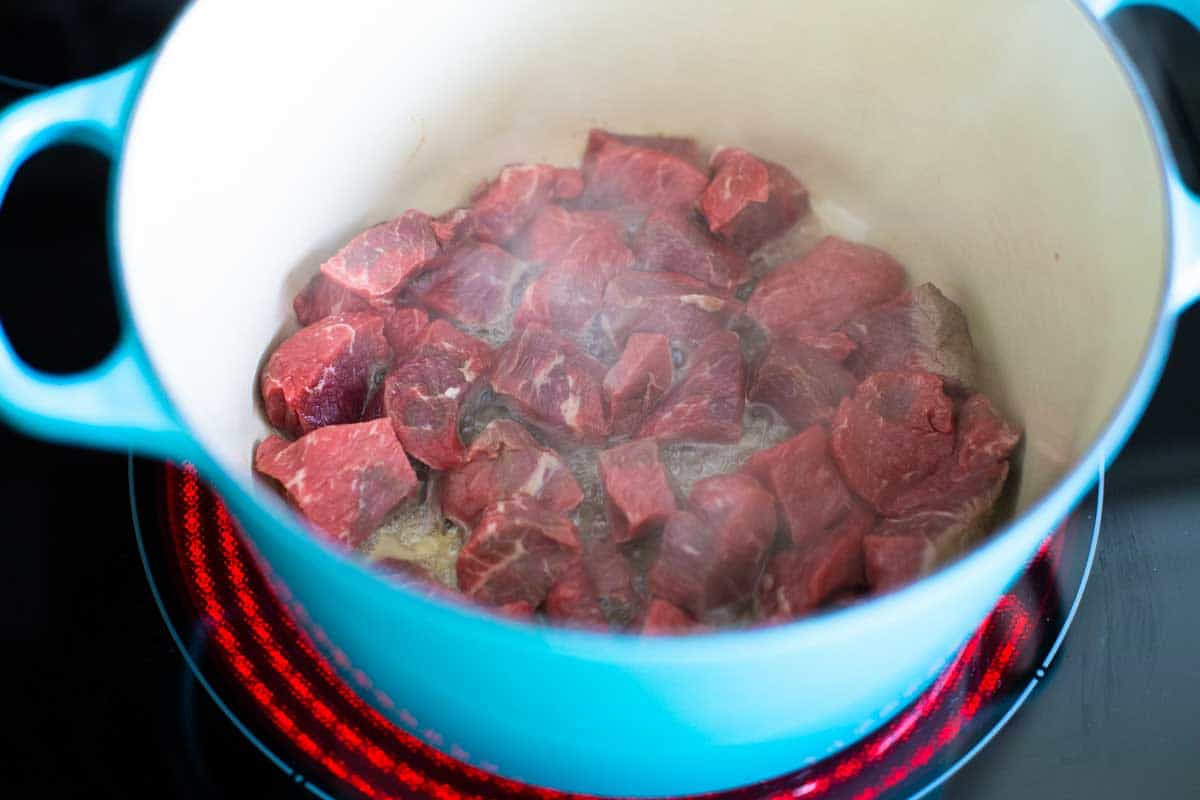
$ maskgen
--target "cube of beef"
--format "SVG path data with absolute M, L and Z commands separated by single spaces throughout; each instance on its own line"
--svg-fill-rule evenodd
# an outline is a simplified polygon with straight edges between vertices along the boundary
M 611 249 L 615 251 L 617 244 L 625 245 L 625 233 L 620 221 L 610 211 L 576 210 L 572 211 L 556 205 L 547 205 L 537 215 L 527 228 L 514 242 L 514 250 L 521 257 L 532 263 L 549 264 L 558 260 L 560 256 L 572 249 L 578 239 L 590 236 L 597 236 L 599 241 L 609 240 Z
M 930 372 L 941 377 L 949 389 L 960 392 L 969 390 L 975 383 L 974 351 L 966 319 L 959 307 L 949 300 L 932 283 L 926 283 L 858 316 L 844 324 L 842 328 L 858 346 L 846 365 L 860 378 L 879 371 L 909 370 Z
M 1005 421 L 985 395 L 976 394 L 967 398 L 958 409 L 958 438 L 956 444 L 956 467 L 963 472 L 983 469 L 1008 459 L 1021 439 L 1021 430 Z
M 625 435 L 635 431 L 649 412 L 653 409 L 669 388 L 673 379 L 673 366 L 669 340 L 664 335 L 635 333 L 629 336 L 619 360 L 606 374 L 603 383 L 612 421 L 612 434 Z
M 370 307 L 368 301 L 349 291 L 344 287 L 331 281 L 319 271 L 293 299 L 293 309 L 301 326 L 307 326 L 325 317 L 337 314 L 364 311 Z
M 456 571 L 459 588 L 466 596 L 481 604 L 498 607 L 523 601 L 534 609 L 543 603 L 551 587 L 561 579 L 579 556 L 580 545 L 575 527 L 565 515 L 542 506 L 531 498 L 523 496 L 497 502 L 485 509 L 458 557 Z
M 831 441 L 833 455 L 847 483 L 854 492 L 883 514 L 897 514 L 912 502 L 905 497 L 919 488 L 953 451 L 955 439 L 952 401 L 944 394 L 941 378 L 926 372 L 881 372 L 871 376 L 860 385 L 852 396 L 843 399 L 834 418 Z
M 597 595 L 598 601 L 610 623 L 617 628 L 627 628 L 637 620 L 642 612 L 642 598 L 636 585 L 633 566 L 619 546 L 609 537 L 601 536 L 584 543 L 584 563 Z
M 418 338 L 415 350 L 421 353 L 437 355 L 446 358 L 459 372 L 467 387 L 473 386 L 486 375 L 492 365 L 493 353 L 488 344 L 458 329 L 448 322 L 439 319 L 432 322 L 424 329 Z
M 659 598 L 653 598 L 650 602 L 641 623 L 640 633 L 644 635 L 676 635 L 697 632 L 706 629 L 684 611 L 672 604 Z
M 791 341 L 773 343 L 757 368 L 748 395 L 750 400 L 771 406 L 794 429 L 801 430 L 811 425 L 828 423 L 842 398 L 852 393 L 858 382 L 852 373 L 824 350 Z
M 412 292 L 425 307 L 436 313 L 466 325 L 481 326 L 494 325 L 505 318 L 511 309 L 514 289 L 526 271 L 525 264 L 504 250 L 492 244 L 470 241 L 458 246 L 431 262 L 425 273 L 412 282 Z
M 550 589 L 544 602 L 543 608 L 547 618 L 559 623 L 598 630 L 609 630 L 608 620 L 599 602 L 590 576 L 581 561 L 576 561 Z
M 817 607 L 841 592 L 861 586 L 864 582 L 863 541 L 874 525 L 875 517 L 864 505 L 856 503 L 840 523 L 801 546 L 793 546 L 772 558 L 758 586 L 757 593 L 758 614 L 763 618 L 778 621 L 796 618 Z
M 279 482 L 290 501 L 311 524 L 334 540 L 351 548 L 359 546 L 394 508 L 417 493 L 419 483 L 403 448 L 386 419 L 345 425 L 330 425 L 313 431 L 291 443 L 272 435 L 257 448 L 254 466 L 256 471 Z
M 628 146 L 655 150 L 675 156 L 703 171 L 706 167 L 705 161 L 695 140 L 690 137 L 651 135 L 621 134 L 593 128 L 589 133 L 589 137 L 584 162 L 588 161 L 590 155 L 602 148 L 607 142 L 614 141 Z
M 628 542 L 663 524 L 677 507 L 665 468 L 660 460 L 657 444 L 650 440 L 637 440 L 603 451 L 599 455 L 600 473 L 608 501 L 612 520 L 612 539 L 617 542 Z
M 731 320 L 743 311 L 742 304 L 727 293 L 692 278 L 677 273 L 630 270 L 617 275 L 606 286 L 603 302 L 603 321 L 614 342 L 622 345 L 631 333 L 637 332 L 665 334 L 687 350 L 716 331 L 724 329 Z
M 822 427 L 814 426 L 776 446 L 755 453 L 747 460 L 744 470 L 756 478 L 775 497 L 782 522 L 793 545 L 803 546 L 845 516 L 854 502 L 833 461 L 828 446 L 828 436 Z
M 656 209 L 646 219 L 632 243 L 633 250 L 637 257 L 639 269 L 683 273 L 720 289 L 731 290 L 749 278 L 749 264 L 744 256 L 711 237 L 689 213 L 671 209 Z
M 460 238 L 467 232 L 481 241 L 502 245 L 518 234 L 546 204 L 558 199 L 571 199 L 579 195 L 583 187 L 582 178 L 576 169 L 560 168 L 545 164 L 515 164 L 504 167 L 496 178 L 479 189 L 472 198 L 467 221 L 461 221 L 451 216 L 447 218 L 447 230 L 453 230 L 450 236 Z
M 520 331 L 504 346 L 491 380 L 496 392 L 507 397 L 523 415 L 532 421 L 584 441 L 602 441 L 609 433 L 609 421 L 603 401 L 602 383 L 605 371 L 603 365 L 578 349 L 571 341 L 534 322 Z
M 456 208 L 445 212 L 432 220 L 431 227 L 438 242 L 445 249 L 461 243 L 472 237 L 472 216 L 469 208 Z
M 765 330 L 772 341 L 805 335 L 826 333 L 869 308 L 891 299 L 902 291 L 905 277 L 903 267 L 885 251 L 827 236 L 812 252 L 802 259 L 778 267 L 759 282 L 747 305 L 747 314 Z
M 715 151 L 709 163 L 714 175 L 699 200 L 699 206 L 712 233 L 744 253 L 752 252 L 765 242 L 785 232 L 808 210 L 808 194 L 804 186 L 783 166 L 754 156 L 739 148 L 725 147 Z
M 359 234 L 320 267 L 322 273 L 334 284 L 375 304 L 385 305 L 439 253 L 440 248 L 432 229 L 430 216 L 411 209 L 394 220 L 374 226 Z
M 715 564 L 710 567 L 706 595 L 710 607 L 739 603 L 749 598 L 762 570 L 768 550 L 773 543 L 778 523 L 774 499 L 759 483 L 747 474 L 735 473 L 710 477 L 696 482 L 689 497 L 690 506 L 712 527 Z
M 626 205 L 690 209 L 707 184 L 706 173 L 684 158 L 663 150 L 626 143 L 599 131 L 593 132 L 584 155 L 582 168 L 584 187 L 581 202 L 586 208 L 601 208 Z
M 578 483 L 556 451 L 543 447 L 517 422 L 507 419 L 498 419 L 491 422 L 476 438 L 466 453 L 463 465 L 444 475 L 440 483 L 439 496 L 443 514 L 466 526 L 472 525 L 485 506 L 520 495 L 531 497 L 552 510 L 566 512 L 576 508 L 584 497 Z
M 260 387 L 267 417 L 271 424 L 294 438 L 324 425 L 359 422 L 370 392 L 378 376 L 391 359 L 391 352 L 384 334 L 384 321 L 378 316 L 367 311 L 326 317 L 300 330 L 280 344 L 268 360 L 262 372 Z
M 579 235 L 551 261 L 541 275 L 527 287 L 514 321 L 514 326 L 521 327 L 536 322 L 561 330 L 576 332 L 585 327 L 602 307 L 605 288 L 610 280 L 633 264 L 633 254 L 621 239 L 608 230 L 594 230 Z
M 417 344 L 429 323 L 428 314 L 421 309 L 410 307 L 394 308 L 383 313 L 385 336 L 396 359 L 404 358 Z
M 418 352 L 409 356 L 388 374 L 382 388 L 382 406 L 398 437 L 412 456 L 434 469 L 443 470 L 455 467 L 462 461 L 463 447 L 458 432 L 458 422 L 461 403 L 469 387 L 457 365 L 444 355 L 433 352 Z
M 637 432 L 638 437 L 651 437 L 661 440 L 683 440 L 717 442 L 737 442 L 742 434 L 744 403 L 744 367 L 737 334 L 730 331 L 717 331 L 704 340 L 692 355 L 686 374 L 664 397 L 655 410 L 648 415 Z

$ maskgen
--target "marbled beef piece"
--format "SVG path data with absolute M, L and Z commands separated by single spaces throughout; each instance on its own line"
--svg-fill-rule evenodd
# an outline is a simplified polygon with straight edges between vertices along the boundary
M 600 536 L 584 543 L 584 563 L 596 592 L 597 598 L 609 621 L 615 628 L 624 629 L 633 624 L 641 614 L 644 603 L 636 585 L 633 565 L 620 547 L 609 537 Z
M 513 291 L 526 272 L 526 265 L 503 249 L 489 243 L 468 241 L 451 249 L 430 263 L 426 271 L 412 282 L 411 292 L 430 311 L 468 326 L 491 326 L 503 320 L 511 310 Z
M 645 417 L 657 404 L 673 382 L 673 365 L 669 340 L 664 335 L 635 333 L 630 335 L 618 361 L 605 375 L 603 386 L 612 418 L 612 434 L 617 435 L 628 435 L 637 429 Z
M 641 622 L 640 633 L 644 635 L 676 635 L 702 632 L 708 630 L 707 626 L 701 625 L 684 611 L 672 604 L 659 598 L 653 598 L 647 607 L 646 612 Z
M 460 590 L 471 599 L 484 605 L 497 607 L 523 601 L 534 608 L 541 605 L 552 586 L 560 580 L 579 556 L 580 546 L 575 527 L 565 515 L 542 506 L 532 499 L 524 496 L 498 502 L 486 508 L 458 556 L 456 572 Z
M 863 540 L 875 524 L 875 516 L 863 504 L 855 503 L 841 522 L 801 546 L 794 546 L 781 552 L 772 558 L 757 587 L 757 606 L 760 617 L 775 621 L 782 621 L 799 617 L 840 593 L 864 585 Z
M 514 326 L 521 327 L 531 323 L 540 323 L 557 330 L 575 332 L 584 328 L 601 309 L 607 284 L 616 275 L 630 268 L 634 262 L 633 254 L 620 238 L 610 230 L 596 229 L 577 236 L 549 262 L 542 274 L 527 287 L 514 321 Z
M 463 455 L 463 447 L 457 430 L 461 405 L 470 389 L 488 371 L 491 355 L 490 348 L 484 343 L 460 331 L 442 320 L 436 320 L 425 329 L 414 348 L 386 377 L 382 391 L 383 408 L 395 428 L 397 436 L 411 455 L 434 469 L 443 470 L 459 466 Z
M 591 578 L 582 561 L 577 561 L 569 567 L 564 575 L 550 589 L 542 606 L 547 618 L 563 624 L 597 630 L 608 630 L 609 626 L 607 618 L 599 602 Z
M 533 422 L 583 441 L 603 441 L 609 433 L 609 421 L 603 398 L 602 383 L 605 372 L 603 365 L 582 351 L 572 342 L 543 326 L 533 323 L 520 330 L 502 350 L 491 379 L 494 390 L 509 399 L 526 418 Z
M 391 358 L 391 352 L 385 337 L 383 319 L 371 312 L 357 312 L 326 317 L 300 330 L 280 344 L 268 360 L 261 375 L 260 387 L 267 417 L 271 424 L 288 435 L 296 437 L 325 425 L 359 422 L 379 372 L 386 368 Z
M 776 446 L 754 453 L 746 462 L 744 470 L 757 479 L 776 499 L 781 520 L 792 543 L 800 547 L 812 540 L 846 515 L 854 501 L 831 457 L 828 445 L 828 435 L 821 426 L 813 426 Z
M 254 470 L 279 482 L 283 487 L 289 500 L 311 524 L 334 540 L 351 548 L 359 546 L 394 508 L 417 493 L 420 484 L 388 420 L 376 420 L 346 425 L 329 425 L 313 431 L 290 443 L 277 436 L 268 437 L 256 450 Z
M 657 444 L 651 440 L 637 440 L 601 452 L 599 456 L 599 468 L 609 506 L 612 523 L 611 534 L 614 541 L 620 543 L 631 541 L 662 525 L 676 509 L 675 497 L 670 485 L 666 470 L 660 459 Z
M 561 199 L 574 199 L 583 189 L 582 177 L 577 169 L 556 167 L 546 164 L 512 164 L 503 168 L 495 179 L 480 186 L 473 195 L 468 208 L 448 211 L 434 222 L 437 239 L 445 245 L 461 242 L 472 237 L 480 241 L 501 245 L 512 239 L 550 202 Z
M 726 328 L 732 319 L 742 313 L 743 305 L 727 293 L 688 276 L 669 272 L 649 272 L 630 270 L 620 274 L 609 281 L 604 294 L 602 320 L 613 341 L 622 346 L 630 334 L 636 332 L 664 334 L 686 351 L 713 333 Z
M 370 308 L 368 301 L 349 291 L 344 287 L 331 281 L 322 274 L 318 272 L 293 299 L 293 309 L 301 326 L 307 326 L 325 317 L 337 314 L 364 311 Z
M 708 183 L 706 173 L 685 158 L 664 150 L 627 143 L 602 131 L 593 131 L 583 158 L 582 168 L 584 187 L 580 202 L 585 208 L 604 208 L 627 205 L 686 209 L 691 208 Z
M 922 485 L 952 453 L 955 441 L 953 404 L 944 393 L 941 378 L 926 372 L 881 372 L 873 375 L 860 384 L 853 395 L 843 399 L 834 418 L 831 439 L 831 449 L 842 474 L 850 488 L 882 514 L 896 514 L 911 503 L 904 498 Z
M 749 253 L 794 225 L 808 211 L 808 193 L 804 186 L 783 166 L 757 157 L 739 148 L 723 147 L 714 152 L 710 161 L 713 176 L 699 200 L 699 207 L 712 233 L 743 253 Z
M 829 349 L 821 349 L 804 342 L 786 340 L 771 344 L 766 355 L 757 366 L 747 399 L 771 406 L 793 429 L 800 430 L 814 424 L 826 424 L 831 420 L 840 401 L 853 392 L 858 382 L 854 375 L 842 365 Z
M 374 305 L 387 306 L 412 278 L 439 254 L 440 248 L 431 226 L 430 216 L 411 209 L 394 220 L 374 226 L 359 234 L 320 267 L 321 273 L 338 286 L 369 301 Z
M 688 275 L 719 289 L 730 290 L 749 279 L 749 263 L 743 255 L 710 236 L 690 213 L 672 209 L 656 209 L 647 217 L 631 244 L 640 269 L 650 271 L 669 271 Z
M 396 360 L 406 357 L 418 343 L 430 323 L 428 314 L 420 308 L 402 307 L 382 312 L 384 323 L 384 334 Z
M 827 236 L 812 252 L 802 259 L 785 264 L 772 271 L 759 282 L 747 305 L 746 311 L 765 331 L 772 341 L 830 332 L 851 318 L 874 306 L 894 298 L 902 291 L 905 278 L 904 268 L 883 250 Z
M 737 334 L 730 331 L 717 331 L 703 341 L 693 354 L 686 374 L 664 397 L 639 428 L 637 437 L 651 437 L 662 441 L 687 440 L 702 442 L 737 442 L 742 434 L 745 384 L 744 367 Z
M 513 243 L 514 253 L 531 263 L 550 264 L 572 248 L 581 237 L 596 236 L 613 243 L 611 248 L 616 251 L 616 244 L 625 245 L 625 230 L 620 220 L 612 211 L 570 210 L 557 205 L 547 205 L 541 210 L 530 224 Z
M 677 157 L 701 170 L 706 168 L 705 161 L 695 140 L 690 137 L 655 135 L 622 134 L 593 128 L 590 133 L 584 158 L 585 163 L 610 141 L 633 147 L 655 150 Z
M 584 497 L 580 486 L 559 455 L 553 450 L 543 447 L 518 423 L 509 419 L 497 419 L 488 424 L 471 445 L 466 454 L 463 465 L 443 475 L 438 492 L 443 514 L 469 528 L 485 507 L 501 500 L 519 496 L 531 497 L 554 511 L 567 512 L 577 507 Z
M 942 378 L 948 388 L 957 392 L 969 391 L 975 382 L 975 363 L 973 346 L 966 319 L 960 308 L 948 299 L 931 282 L 919 286 L 882 305 L 867 311 L 844 324 L 841 329 L 858 345 L 846 363 L 848 368 L 861 379 L 874 372 L 902 370 L 931 372 Z

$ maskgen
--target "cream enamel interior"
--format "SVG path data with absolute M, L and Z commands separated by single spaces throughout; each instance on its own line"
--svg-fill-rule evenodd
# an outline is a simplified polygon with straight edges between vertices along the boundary
M 706 145 L 735 143 L 789 166 L 807 183 L 827 226 L 894 252 L 917 282 L 931 279 L 966 309 L 989 392 L 1028 432 L 1017 505 L 1023 508 L 1045 491 L 1096 438 L 1131 380 L 1151 331 L 1164 281 L 1165 215 L 1153 141 L 1126 78 L 1083 12 L 1067 0 L 778 3 L 434 3 L 324 4 L 319 8 L 206 0 L 188 12 L 162 51 L 138 103 L 121 172 L 119 234 L 129 302 L 152 362 L 191 429 L 227 469 L 248 479 L 252 443 L 266 432 L 256 405 L 256 374 L 265 351 L 290 317 L 290 299 L 326 256 L 357 230 L 413 206 L 436 213 L 461 201 L 470 187 L 505 163 L 534 159 L 574 165 L 589 127 L 698 135 Z

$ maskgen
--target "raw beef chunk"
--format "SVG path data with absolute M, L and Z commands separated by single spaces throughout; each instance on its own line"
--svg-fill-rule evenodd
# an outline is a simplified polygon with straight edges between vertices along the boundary
M 673 379 L 673 367 L 669 340 L 664 335 L 635 333 L 629 337 L 619 360 L 606 374 L 603 383 L 612 421 L 612 434 L 627 435 L 636 430 L 645 416 L 652 410 L 669 388 Z
M 578 559 L 580 547 L 575 527 L 565 515 L 542 506 L 527 496 L 497 502 L 486 508 L 458 556 L 456 571 L 460 591 L 483 605 L 498 606 L 519 602 L 527 603 L 534 608 L 541 605 L 551 587 L 563 577 L 573 562 Z
M 721 289 L 729 290 L 746 281 L 749 276 L 749 265 L 744 256 L 709 236 L 687 213 L 669 209 L 657 209 L 648 216 L 632 244 L 640 269 L 654 271 L 667 271 L 685 274 Z
M 662 440 L 686 440 L 714 442 L 737 442 L 742 434 L 744 402 L 744 368 L 737 334 L 730 331 L 718 331 L 703 341 L 692 356 L 691 365 L 682 380 L 668 392 L 658 406 L 644 421 L 638 432 L 638 437 L 651 437 Z
M 586 232 L 574 239 L 562 252 L 558 253 L 539 277 L 527 287 L 514 322 L 517 328 L 536 321 L 559 330 L 578 331 L 586 326 L 601 308 L 607 283 L 616 275 L 633 265 L 634 256 L 620 238 L 605 230 Z
M 468 219 L 462 220 L 447 214 L 443 230 L 451 239 L 462 238 L 465 226 L 469 233 L 481 241 L 503 245 L 518 234 L 545 205 L 556 199 L 570 199 L 578 196 L 584 187 L 578 170 L 559 168 L 544 164 L 517 164 L 504 167 L 496 178 L 479 189 L 471 200 Z
M 941 376 L 949 389 L 968 391 L 975 381 L 974 353 L 966 319 L 959 307 L 949 300 L 932 283 L 925 283 L 847 322 L 842 328 L 858 346 L 848 362 L 849 368 L 860 377 L 885 370 L 907 370 L 929 372 Z
M 876 592 L 886 592 L 904 585 L 929 572 L 936 562 L 936 547 L 922 532 L 890 531 L 885 529 L 873 532 L 864 537 L 863 547 L 866 583 Z
M 311 523 L 334 539 L 352 548 L 359 546 L 394 508 L 417 493 L 419 483 L 402 447 L 386 419 L 346 425 L 331 425 L 312 431 L 291 444 L 271 435 L 256 451 L 255 470 L 281 483 L 289 500 Z
M 642 599 L 635 585 L 633 566 L 617 544 L 609 537 L 602 536 L 585 543 L 585 564 L 596 592 L 598 600 L 607 617 L 613 625 L 623 628 L 632 624 L 641 615 Z
M 506 251 L 492 244 L 477 242 L 466 242 L 432 262 L 425 273 L 413 282 L 413 291 L 425 307 L 438 314 L 464 324 L 478 326 L 494 325 L 505 317 L 511 309 L 511 299 L 515 287 L 525 272 L 525 265 Z
M 752 454 L 743 468 L 760 481 L 775 497 L 783 524 L 793 545 L 803 546 L 843 517 L 849 510 L 853 500 L 832 459 L 828 447 L 828 436 L 822 427 L 814 426 L 780 444 Z
M 722 475 L 696 482 L 690 501 L 695 510 L 677 512 L 669 518 L 664 529 L 659 552 L 649 572 L 649 587 L 653 595 L 667 600 L 699 618 L 714 608 L 746 600 L 752 592 L 775 532 L 776 518 L 773 499 L 757 482 L 745 475 Z
M 699 207 L 713 233 L 742 252 L 748 253 L 790 228 L 808 209 L 808 196 L 805 187 L 785 168 L 778 164 L 758 158 L 743 150 L 728 147 L 718 149 L 709 161 L 714 176 L 699 199 Z
M 439 498 L 445 515 L 467 526 L 471 525 L 486 506 L 498 501 L 521 495 L 531 497 L 552 510 L 566 512 L 576 508 L 584 497 L 577 482 L 559 455 L 554 451 L 543 447 L 517 422 L 507 419 L 498 419 L 489 423 L 470 446 L 463 465 L 445 475 L 439 488 Z
M 874 524 L 874 515 L 861 504 L 855 504 L 841 522 L 805 545 L 784 550 L 771 560 L 758 586 L 757 601 L 760 616 L 774 620 L 793 619 L 816 607 L 841 592 L 864 584 L 863 540 Z
M 445 320 L 434 320 L 422 333 L 417 341 L 416 350 L 421 353 L 438 355 L 447 359 L 459 372 L 463 380 L 468 386 L 472 386 L 486 374 L 491 366 L 493 355 L 491 348 L 484 342 L 459 330 Z
M 403 307 L 384 312 L 384 333 L 396 359 L 404 358 L 417 344 L 429 323 L 429 318 L 426 312 L 419 308 Z
M 606 616 L 599 603 L 592 580 L 582 562 L 578 561 L 569 567 L 565 574 L 552 587 L 546 597 L 543 608 L 548 619 L 577 626 L 602 630 L 607 630 L 609 626 Z
M 556 205 L 548 205 L 543 208 L 524 232 L 515 242 L 515 252 L 523 258 L 533 263 L 550 264 L 570 250 L 577 240 L 587 237 L 598 237 L 597 241 L 609 241 L 611 250 L 618 251 L 617 245 L 625 246 L 624 233 L 621 223 L 611 212 L 582 210 L 572 211 Z M 593 242 L 588 248 L 597 247 Z
M 832 452 L 848 485 L 882 514 L 898 514 L 910 501 L 905 497 L 919 488 L 952 452 L 955 439 L 952 401 L 944 394 L 941 379 L 934 375 L 922 372 L 881 372 L 873 375 L 859 385 L 853 396 L 843 399 L 834 418 L 831 440 Z
M 763 566 L 767 552 L 774 539 L 778 521 L 773 497 L 755 480 L 746 474 L 735 473 L 715 476 L 700 480 L 693 486 L 689 499 L 690 505 L 711 527 L 714 533 L 714 553 L 717 563 L 710 568 L 706 597 L 711 607 L 740 602 L 750 597 Z
M 666 635 L 687 633 L 703 629 L 688 614 L 665 600 L 655 598 L 649 603 L 641 625 L 640 633 L 647 635 Z
M 588 208 L 602 208 L 626 205 L 690 209 L 707 184 L 707 174 L 687 160 L 664 150 L 628 144 L 602 132 L 593 132 L 583 159 L 584 192 L 580 201 Z
M 657 444 L 650 440 L 637 440 L 601 452 L 599 456 L 600 473 L 609 504 L 612 521 L 612 539 L 617 542 L 627 542 L 642 536 L 651 529 L 659 526 L 676 510 L 675 498 L 669 483 L 666 470 L 660 460 Z
M 337 314 L 368 310 L 370 304 L 364 299 L 350 292 L 342 286 L 331 281 L 322 274 L 318 272 L 293 300 L 293 308 L 300 325 L 307 326 L 325 317 Z
M 747 306 L 747 313 L 765 330 L 772 341 L 808 334 L 826 333 L 867 309 L 893 298 L 903 290 L 904 271 L 898 262 L 882 250 L 828 236 L 805 258 L 781 266 L 763 278 L 754 291 Z
M 327 317 L 297 332 L 283 342 L 269 358 L 263 370 L 260 386 L 267 416 L 271 424 L 294 438 L 324 425 L 353 423 L 360 420 L 377 374 L 386 368 L 391 356 L 381 318 L 369 312 L 358 312 Z
M 1008 458 L 1020 440 L 1021 431 L 1003 420 L 985 395 L 977 394 L 965 400 L 959 410 L 958 437 L 956 448 L 956 466 L 962 472 L 986 469 Z
M 593 129 L 589 134 L 587 149 L 584 158 L 585 162 L 589 159 L 589 155 L 599 150 L 610 140 L 629 146 L 660 151 L 677 157 L 701 170 L 705 169 L 705 161 L 694 139 L 690 137 L 621 134 L 597 129 Z
M 321 265 L 321 272 L 332 282 L 352 293 L 376 303 L 386 304 L 439 253 L 439 245 L 432 228 L 430 216 L 411 209 L 394 220 L 374 226 L 359 234 L 328 260 Z
M 513 336 L 502 351 L 492 377 L 492 385 L 496 392 L 511 399 L 521 413 L 531 420 L 585 441 L 602 441 L 608 434 L 609 422 L 603 402 L 602 383 L 605 371 L 603 365 L 578 349 L 572 342 L 538 324 L 531 324 Z
M 442 247 L 447 249 L 468 239 L 472 234 L 472 220 L 470 210 L 465 208 L 456 208 L 446 212 L 432 220 L 431 227 L 437 240 Z
M 447 357 L 434 352 L 418 352 L 408 357 L 389 373 L 381 390 L 383 409 L 394 427 L 396 435 L 411 455 L 432 468 L 442 470 L 456 467 L 461 461 L 464 449 L 458 434 L 458 421 L 461 402 L 469 387 L 457 366 Z
M 758 366 L 748 396 L 749 400 L 770 405 L 795 429 L 799 430 L 818 423 L 828 423 L 842 398 L 852 393 L 858 382 L 853 375 L 825 350 L 793 342 L 778 342 L 770 346 L 765 357 Z
M 604 295 L 603 320 L 613 340 L 621 345 L 632 332 L 662 333 L 685 345 L 693 345 L 712 333 L 725 328 L 731 319 L 743 311 L 742 304 L 727 293 L 689 277 L 674 273 L 631 270 L 619 274 L 608 283 Z

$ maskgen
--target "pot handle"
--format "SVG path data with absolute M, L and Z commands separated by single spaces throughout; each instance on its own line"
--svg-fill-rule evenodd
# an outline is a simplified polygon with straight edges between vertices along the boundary
M 1164 146 L 1164 168 L 1168 189 L 1168 197 L 1173 235 L 1172 248 L 1172 270 L 1168 295 L 1168 305 L 1176 313 L 1180 313 L 1200 297 L 1200 198 L 1187 187 L 1181 177 L 1175 160 Z M 1131 6 L 1153 6 L 1175 13 L 1200 31 L 1200 0 L 1085 0 L 1086 4 L 1096 17 L 1103 20 L 1120 9 Z
M 145 354 L 125 314 L 125 323 L 114 350 L 97 366 L 71 375 L 50 375 L 34 369 L 20 359 L 0 326 L 0 417 L 21 430 L 44 439 L 109 449 L 131 449 L 156 455 L 182 457 L 190 450 L 190 440 L 154 378 Z M 18 168 L 32 155 L 50 146 L 66 143 L 87 145 L 115 159 L 124 136 L 127 113 L 149 63 L 148 55 L 107 73 L 23 99 L 0 113 L 0 206 Z

